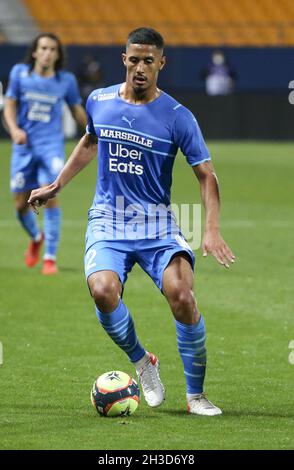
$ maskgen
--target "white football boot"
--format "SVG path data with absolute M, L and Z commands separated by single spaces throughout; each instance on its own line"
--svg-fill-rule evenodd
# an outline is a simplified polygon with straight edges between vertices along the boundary
M 216 406 L 211 402 L 207 399 L 203 393 L 199 394 L 191 395 L 187 396 L 187 403 L 188 413 L 193 414 L 207 416 L 212 416 L 221 415 L 222 413 L 221 409 Z
M 158 358 L 154 355 L 152 353 L 146 352 L 145 356 L 139 361 L 135 363 L 136 371 L 139 380 L 141 384 L 144 397 L 147 403 L 151 407 L 157 407 L 164 401 L 165 397 L 165 390 L 163 385 L 160 379 L 159 372 L 159 366 L 160 366 Z

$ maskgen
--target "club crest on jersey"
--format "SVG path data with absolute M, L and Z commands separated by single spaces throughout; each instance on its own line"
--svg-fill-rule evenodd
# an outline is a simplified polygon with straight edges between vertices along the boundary
M 135 118 L 134 118 L 130 120 L 125 116 L 123 114 L 122 119 L 123 121 L 127 122 L 131 129 L 132 128 L 132 124 L 134 120 L 135 122 Z

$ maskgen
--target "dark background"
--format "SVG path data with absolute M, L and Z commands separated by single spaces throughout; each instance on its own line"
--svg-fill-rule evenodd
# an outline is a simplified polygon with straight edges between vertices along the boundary
M 159 79 L 159 86 L 165 91 L 171 94 L 193 112 L 198 120 L 206 138 L 213 139 L 293 139 L 294 123 L 294 107 L 288 102 L 289 88 L 289 82 L 294 79 L 294 57 L 293 48 L 289 47 L 233 48 L 226 47 L 221 49 L 225 52 L 228 63 L 236 75 L 235 92 L 229 96 L 210 97 L 206 95 L 203 77 L 203 72 L 208 65 L 214 47 L 167 47 L 165 51 L 167 58 L 166 68 L 161 72 Z M 67 51 L 67 69 L 73 72 L 77 71 L 85 54 L 92 53 L 100 62 L 106 86 L 124 81 L 125 73 L 121 58 L 124 47 L 82 46 L 68 46 Z M 10 69 L 16 63 L 22 61 L 26 50 L 26 46 L 0 45 L 0 79 L 5 87 Z M 2 125 L 0 127 L 0 136 L 6 135 Z

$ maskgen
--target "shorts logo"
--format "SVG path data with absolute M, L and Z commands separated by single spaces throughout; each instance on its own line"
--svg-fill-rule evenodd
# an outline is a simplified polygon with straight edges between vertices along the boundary
M 11 190 L 22 189 L 24 188 L 25 184 L 25 180 L 24 175 L 22 172 L 18 172 L 10 182 Z

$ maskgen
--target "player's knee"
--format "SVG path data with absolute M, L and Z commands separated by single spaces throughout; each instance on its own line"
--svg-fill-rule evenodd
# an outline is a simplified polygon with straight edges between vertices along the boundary
M 174 285 L 171 293 L 168 299 L 172 309 L 175 314 L 182 314 L 182 313 L 186 314 L 195 312 L 196 306 L 196 302 L 194 294 L 192 290 L 187 287 L 184 283 L 180 282 Z
M 27 202 L 28 196 L 22 193 L 15 193 L 14 196 L 14 205 L 16 210 L 20 215 L 24 215 L 29 209 L 29 206 Z
M 185 290 L 180 292 L 176 300 L 177 308 L 178 311 L 183 312 L 193 312 L 195 309 L 195 305 L 196 305 L 194 296 L 193 291 L 192 291 L 188 289 Z
M 94 301 L 99 310 L 106 313 L 113 311 L 118 301 L 120 295 L 118 282 L 115 280 L 108 280 L 104 279 L 106 280 L 101 280 L 97 281 L 90 287 L 90 291 Z
M 25 214 L 29 209 L 29 207 L 27 203 L 23 201 L 15 201 L 15 208 L 18 214 L 19 213 L 21 215 L 25 215 Z

